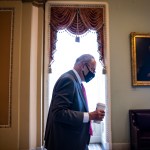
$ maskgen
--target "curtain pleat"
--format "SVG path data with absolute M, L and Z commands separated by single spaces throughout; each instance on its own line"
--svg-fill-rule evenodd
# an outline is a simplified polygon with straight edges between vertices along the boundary
M 103 15 L 104 17 L 104 12 L 103 8 L 83 8 L 65 7 L 51 7 L 50 26 L 50 45 L 51 43 L 50 50 L 50 66 L 53 61 L 53 57 L 56 50 L 57 34 L 58 31 L 61 30 L 65 29 L 69 31 L 71 33 L 75 35 L 81 35 L 85 33 L 89 30 L 95 30 L 97 33 L 98 51 L 98 52 L 100 56 L 100 61 L 101 61 L 104 68 L 105 68 L 104 59 L 104 31 L 103 33 L 104 27 L 104 22 Z

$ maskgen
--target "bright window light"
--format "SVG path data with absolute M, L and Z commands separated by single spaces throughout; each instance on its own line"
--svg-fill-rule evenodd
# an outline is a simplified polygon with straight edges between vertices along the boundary
M 102 66 L 100 62 L 99 61 L 99 57 L 97 39 L 97 35 L 95 31 L 91 31 L 85 34 L 84 36 L 80 37 L 80 42 L 75 42 L 75 36 L 71 35 L 70 33 L 70 35 L 64 30 L 62 30 L 57 33 L 57 40 L 56 49 L 57 49 L 54 55 L 54 61 L 52 64 L 52 72 L 49 76 L 49 101 L 51 101 L 51 97 L 54 85 L 57 80 L 60 76 L 62 74 L 67 71 L 72 69 L 74 65 L 76 58 L 83 54 L 88 54 L 86 53 L 92 54 L 95 58 L 97 62 L 96 73 L 95 78 L 88 83 L 84 83 L 85 86 L 88 99 L 89 111 L 94 111 L 96 107 L 96 104 L 99 102 L 105 103 L 105 75 L 102 74 Z

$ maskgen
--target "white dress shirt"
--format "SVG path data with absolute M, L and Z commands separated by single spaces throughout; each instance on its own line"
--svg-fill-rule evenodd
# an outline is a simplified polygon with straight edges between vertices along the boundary
M 84 113 L 83 122 L 85 123 L 89 122 L 89 113 L 85 112 Z M 75 69 L 73 69 L 73 71 L 75 74 L 81 86 L 82 81 L 79 75 Z

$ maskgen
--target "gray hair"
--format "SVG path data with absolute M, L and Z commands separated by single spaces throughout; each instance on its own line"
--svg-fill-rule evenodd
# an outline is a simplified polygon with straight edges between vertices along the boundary
M 85 63 L 90 63 L 92 59 L 96 59 L 90 54 L 84 54 L 82 55 L 76 59 L 75 65 L 81 64 L 82 63 L 87 64 Z

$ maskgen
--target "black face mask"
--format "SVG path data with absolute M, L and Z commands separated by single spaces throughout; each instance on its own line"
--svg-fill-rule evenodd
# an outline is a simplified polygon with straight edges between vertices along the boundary
M 86 66 L 89 72 L 88 72 L 86 76 L 82 70 L 82 72 L 85 79 L 85 82 L 88 82 L 95 77 L 95 74 L 90 71 L 87 65 Z

